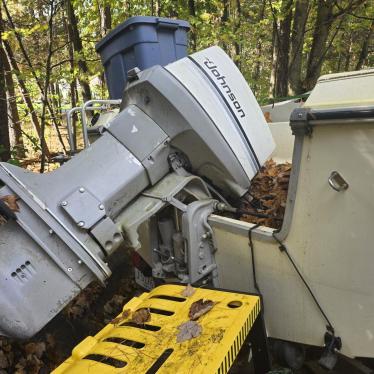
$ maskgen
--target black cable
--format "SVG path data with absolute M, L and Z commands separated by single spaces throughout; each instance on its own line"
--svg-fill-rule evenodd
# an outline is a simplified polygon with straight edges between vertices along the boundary
M 257 292 L 260 296 L 261 304 L 261 309 L 264 311 L 263 299 L 262 294 L 258 285 L 256 275 L 255 260 L 254 251 L 254 247 L 252 239 L 252 231 L 262 225 L 260 224 L 256 224 L 249 229 L 248 233 L 249 245 L 251 252 L 252 266 L 252 270 L 253 280 L 254 286 Z
M 285 253 L 293 266 L 295 270 L 301 279 L 305 286 L 309 292 L 318 308 L 326 321 L 328 325 L 327 328 L 333 335 L 335 331 L 331 323 L 326 314 L 322 308 L 313 292 L 294 262 L 288 251 L 287 247 L 283 244 L 281 240 L 276 237 L 276 232 L 273 232 L 272 237 L 276 240 L 279 245 L 279 249 L 280 251 Z

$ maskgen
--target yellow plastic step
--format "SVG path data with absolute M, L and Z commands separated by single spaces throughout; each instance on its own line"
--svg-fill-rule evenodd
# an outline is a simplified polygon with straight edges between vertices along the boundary
M 55 370 L 53 374 L 75 374 L 148 373 L 172 374 L 181 373 L 227 373 L 260 313 L 260 300 L 259 296 L 215 290 L 196 288 L 194 294 L 188 297 L 181 296 L 185 286 L 175 285 L 162 285 L 129 301 L 124 307 L 124 315 L 120 314 L 114 321 L 106 326 L 94 337 L 89 336 L 74 348 L 71 356 Z M 189 320 L 189 312 L 192 304 L 200 299 L 213 301 L 214 307 L 196 321 L 202 328 L 199 336 L 180 343 L 177 343 L 178 327 Z M 142 308 L 146 308 L 150 311 L 151 319 L 143 324 L 131 323 L 131 314 Z

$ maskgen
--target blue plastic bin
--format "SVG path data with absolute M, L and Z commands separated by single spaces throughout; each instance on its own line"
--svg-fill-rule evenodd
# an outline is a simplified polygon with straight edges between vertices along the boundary
M 132 68 L 137 67 L 141 70 L 157 65 L 165 65 L 186 56 L 188 43 L 187 36 L 190 26 L 187 21 L 164 18 L 143 16 L 136 16 L 128 19 L 113 30 L 107 35 L 96 45 L 96 50 L 100 55 L 105 70 L 105 74 L 110 97 L 112 99 L 118 99 L 122 97 L 123 92 L 127 79 L 127 72 Z

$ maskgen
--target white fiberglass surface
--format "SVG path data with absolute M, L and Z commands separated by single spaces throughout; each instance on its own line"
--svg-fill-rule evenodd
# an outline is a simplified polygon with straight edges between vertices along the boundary
M 240 162 L 243 168 L 250 179 L 254 176 L 258 169 L 270 155 L 274 148 L 274 143 L 270 131 L 256 100 L 244 79 L 232 61 L 218 48 L 211 48 L 199 53 L 208 53 L 211 62 L 214 58 L 219 59 L 223 79 L 218 81 L 226 83 L 221 87 L 211 81 L 199 63 L 204 57 L 197 54 L 192 55 L 191 59 L 185 58 L 167 66 L 166 69 L 180 81 L 196 99 L 210 116 Z

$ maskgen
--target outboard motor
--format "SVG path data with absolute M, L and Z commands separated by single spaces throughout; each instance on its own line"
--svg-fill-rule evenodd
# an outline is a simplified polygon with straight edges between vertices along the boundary
M 74 297 L 92 281 L 97 279 L 103 282 L 112 274 L 107 261 L 121 246 L 141 251 L 142 257 L 152 266 L 154 276 L 166 279 L 171 278 L 190 283 L 208 281 L 217 286 L 214 239 L 206 218 L 220 205 L 219 197 L 238 198 L 246 193 L 253 177 L 273 151 L 274 143 L 260 108 L 245 80 L 229 57 L 219 47 L 212 47 L 170 64 L 165 67 L 155 66 L 144 71 L 134 70 L 125 89 L 120 112 L 102 128 L 103 133 L 93 144 L 56 170 L 43 175 L 33 173 L 7 163 L 0 164 L 0 179 L 4 185 L 0 192 L 0 196 L 16 195 L 20 211 L 0 227 L 0 266 L 1 284 L 0 334 L 13 337 L 26 338 L 36 333 Z M 140 230 L 148 230 L 149 243 L 139 243 Z

